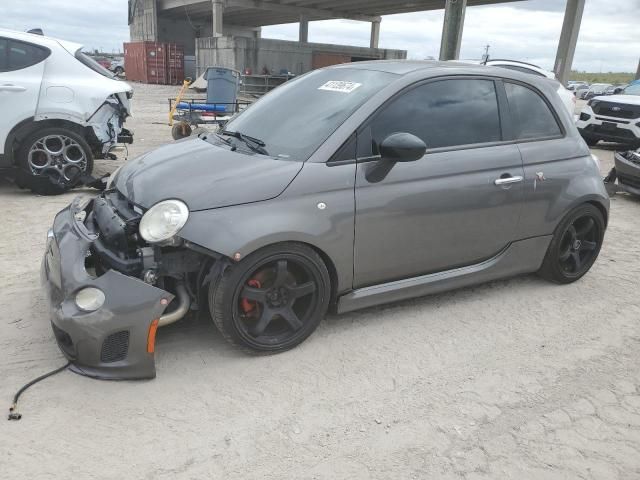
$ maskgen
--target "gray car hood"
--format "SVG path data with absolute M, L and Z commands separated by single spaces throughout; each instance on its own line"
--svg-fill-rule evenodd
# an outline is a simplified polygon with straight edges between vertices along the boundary
M 202 210 L 267 200 L 279 196 L 303 167 L 303 163 L 289 160 L 280 160 L 265 156 L 251 154 L 239 151 L 233 152 L 228 148 L 210 143 L 199 138 L 191 138 L 166 145 L 126 163 L 118 172 L 114 181 L 117 189 L 132 202 L 144 208 L 149 208 L 159 201 L 170 199 L 179 199 L 185 202 L 191 211 Z

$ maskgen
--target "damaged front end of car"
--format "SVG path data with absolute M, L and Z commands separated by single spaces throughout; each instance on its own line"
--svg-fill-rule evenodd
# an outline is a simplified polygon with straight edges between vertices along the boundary
M 615 166 L 615 175 L 617 178 L 619 186 L 624 190 L 629 193 L 640 196 L 640 149 L 636 150 L 631 150 L 624 152 L 616 152 L 614 156 Z
M 72 364 L 72 370 L 80 374 L 102 379 L 142 379 L 155 377 L 155 337 L 157 328 L 178 321 L 190 310 L 197 310 L 201 295 L 199 287 L 207 283 L 206 279 L 221 256 L 176 237 L 164 242 L 150 244 L 139 235 L 139 225 L 144 212 L 125 198 L 115 189 L 94 197 L 79 197 L 57 215 L 48 236 L 46 252 L 42 264 L 42 280 L 47 293 L 53 330 L 59 347 Z

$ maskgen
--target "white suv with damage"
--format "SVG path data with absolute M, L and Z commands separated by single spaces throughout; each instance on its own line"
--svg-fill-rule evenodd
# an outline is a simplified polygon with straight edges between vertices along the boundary
M 117 79 L 114 75 L 82 52 L 81 45 L 36 34 L 0 29 L 0 108 L 2 112 L 0 119 L 0 167 L 15 170 L 18 185 L 42 194 L 60 193 L 72 187 L 91 174 L 94 159 L 116 157 L 110 152 L 118 143 L 132 143 L 132 133 L 123 127 L 125 120 L 130 114 L 131 86 Z

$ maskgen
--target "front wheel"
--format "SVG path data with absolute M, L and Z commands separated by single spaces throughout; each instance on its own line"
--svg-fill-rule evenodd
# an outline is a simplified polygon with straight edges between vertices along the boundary
M 310 247 L 293 243 L 284 243 L 264 248 L 250 255 L 240 262 L 227 268 L 217 283 L 212 282 L 209 292 L 209 303 L 213 321 L 226 340 L 250 353 L 274 353 L 291 349 L 306 339 L 316 328 L 326 313 L 331 293 L 329 273 L 321 257 Z
M 179 140 L 183 138 L 189 137 L 192 133 L 192 129 L 190 125 L 185 122 L 182 121 L 175 123 L 172 127 L 171 135 L 174 140 Z
M 90 147 L 82 135 L 72 129 L 55 127 L 37 130 L 26 136 L 17 151 L 18 181 L 20 185 L 30 189 L 35 193 L 43 195 L 53 195 L 62 193 L 72 188 L 83 175 L 90 175 L 93 168 L 93 155 Z
M 604 238 L 605 224 L 603 215 L 599 209 L 591 204 L 585 204 L 578 207 L 569 213 L 556 229 L 539 273 L 542 277 L 555 283 L 566 284 L 574 282 L 587 273 L 597 258 Z

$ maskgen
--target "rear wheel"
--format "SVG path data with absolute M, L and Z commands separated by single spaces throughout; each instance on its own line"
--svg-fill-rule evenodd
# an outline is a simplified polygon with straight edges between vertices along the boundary
M 17 161 L 19 169 L 18 178 L 18 183 L 38 194 L 45 195 L 53 195 L 62 193 L 73 187 L 81 176 L 91 174 L 93 167 L 93 155 L 90 147 L 82 135 L 71 129 L 54 127 L 35 131 L 25 137 L 17 150 Z
M 210 286 L 209 303 L 214 322 L 226 340 L 250 353 L 273 353 L 291 349 L 306 339 L 316 328 L 326 313 L 330 296 L 330 280 L 326 266 L 318 254 L 307 246 L 291 243 L 284 243 L 262 249 L 227 269 L 217 283 Z
M 605 225 L 603 216 L 598 208 L 590 204 L 585 204 L 571 211 L 557 228 L 550 245 L 539 273 L 543 278 L 557 283 L 566 284 L 577 280 L 587 273 L 597 258 L 604 238 Z

